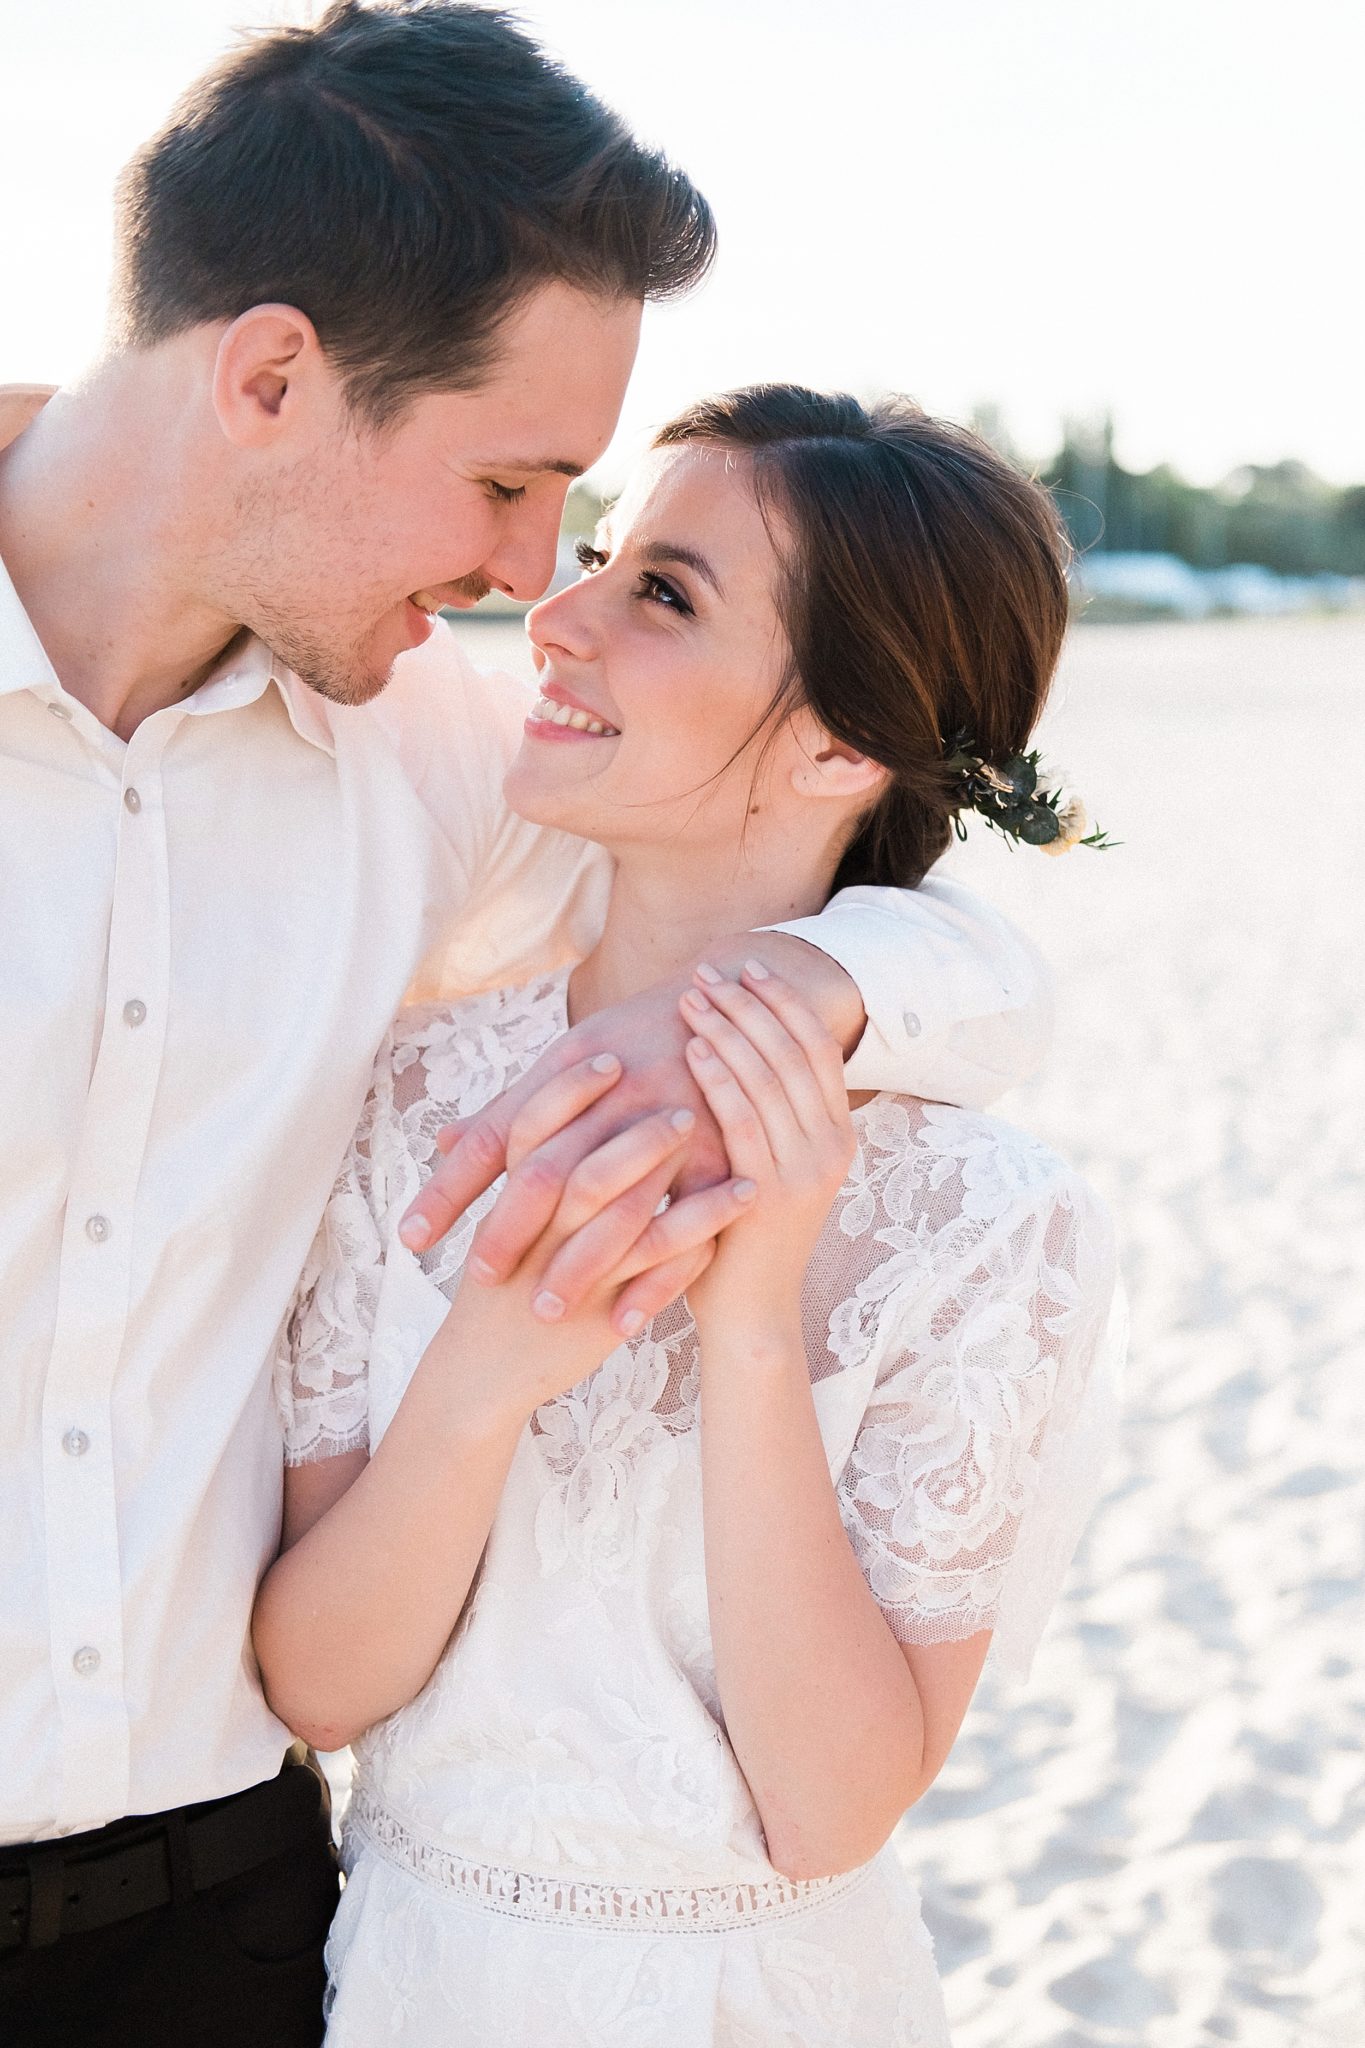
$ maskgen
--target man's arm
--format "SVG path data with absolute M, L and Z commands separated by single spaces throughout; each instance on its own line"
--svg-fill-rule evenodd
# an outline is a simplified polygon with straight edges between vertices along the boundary
M 960 885 L 931 876 L 914 891 L 856 886 L 838 893 L 821 915 L 776 927 L 829 955 L 856 982 L 866 1014 L 866 1027 L 846 1066 L 849 1090 L 887 1090 L 970 1108 L 983 1107 L 1036 1072 L 1048 1048 L 1052 1027 L 1051 979 L 1041 957 L 1020 931 L 990 905 Z
M 506 1278 L 548 1222 L 570 1171 L 625 1123 L 673 1103 L 694 1108 L 696 1132 L 672 1191 L 684 1203 L 724 1178 L 730 1168 L 715 1125 L 686 1068 L 687 1003 L 709 986 L 743 980 L 779 1005 L 794 992 L 851 1054 L 871 1029 L 877 1065 L 850 1061 L 849 1085 L 889 1085 L 903 1092 L 932 1094 L 933 1062 L 942 1069 L 955 1033 L 992 1030 L 967 1008 L 990 1002 L 994 975 L 997 1006 L 1017 994 L 1005 975 L 1024 978 L 1018 1010 L 997 1012 L 1001 1046 L 1019 1042 L 1013 1066 L 991 1075 L 983 1063 L 967 1064 L 978 1094 L 987 1097 L 1024 1074 L 1047 1012 L 1045 982 L 1024 941 L 980 905 L 986 960 L 975 967 L 969 893 L 939 885 L 949 896 L 921 907 L 894 891 L 846 892 L 818 918 L 795 928 L 741 934 L 708 949 L 710 957 L 687 976 L 587 1019 L 551 1050 L 523 1080 L 453 1137 L 447 1158 L 409 1211 L 400 1233 L 415 1251 L 432 1242 L 506 1169 L 508 1182 L 474 1239 L 469 1270 L 488 1284 Z M 571 1311 L 621 1253 L 605 1216 L 596 1225 L 603 1242 L 570 1239 L 545 1277 L 551 1317 Z M 625 1073 L 609 1099 L 572 1124 L 556 1118 L 544 1083 L 564 1065 L 596 1054 L 616 1054 Z M 642 1274 L 618 1301 L 614 1327 L 629 1336 L 695 1278 L 670 1264 Z M 881 983 L 884 1021 L 866 1018 L 858 988 L 832 956 L 842 946 L 864 951 Z M 925 1059 L 910 1017 L 887 1013 L 912 989 L 939 1004 Z M 807 928 L 816 933 L 816 944 L 797 934 Z

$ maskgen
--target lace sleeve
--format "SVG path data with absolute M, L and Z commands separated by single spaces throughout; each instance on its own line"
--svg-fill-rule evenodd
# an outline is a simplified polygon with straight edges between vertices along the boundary
M 286 1464 L 315 1463 L 358 1448 L 368 1449 L 368 1359 L 383 1268 L 383 1248 L 373 1184 L 372 1147 L 377 1111 L 376 1086 L 372 1086 L 344 1165 L 330 1196 L 281 1335 L 274 1368 L 276 1399 L 284 1430 Z
M 839 1488 L 841 1515 L 866 1577 L 898 1641 L 934 1645 L 994 1629 L 993 1663 L 1024 1676 L 1093 1503 L 1113 1432 L 1118 1344 L 1112 1235 L 1105 1211 L 1083 1182 L 1068 1175 L 1018 1204 L 984 1238 L 965 1235 L 961 1256 L 944 1263 L 926 1289 L 922 1275 L 893 1319 L 875 1387 Z

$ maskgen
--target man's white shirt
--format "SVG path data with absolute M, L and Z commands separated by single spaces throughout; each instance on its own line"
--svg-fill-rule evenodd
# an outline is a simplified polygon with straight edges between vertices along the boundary
M 601 925 L 610 867 L 601 850 L 516 820 L 499 794 L 528 703 L 520 684 L 474 671 L 446 627 L 401 663 L 388 690 L 363 710 L 330 707 L 246 638 L 184 704 L 152 715 L 125 745 L 63 689 L 8 579 L 0 569 L 0 1097 L 6 1173 L 0 1211 L 0 1553 L 7 1563 L 0 1636 L 0 1843 L 42 1839 L 238 1790 L 275 1774 L 290 1736 L 264 1703 L 249 1646 L 251 1601 L 279 1540 L 282 1458 L 269 1374 L 275 1339 L 361 1106 L 374 1052 L 406 990 L 449 993 L 516 981 L 587 950 Z M 931 881 L 916 892 L 847 891 L 819 918 L 788 926 L 843 963 L 862 987 L 870 1027 L 849 1068 L 850 1087 L 884 1087 L 977 1105 L 1034 1067 L 1049 1030 L 1045 978 L 1019 934 L 964 891 Z

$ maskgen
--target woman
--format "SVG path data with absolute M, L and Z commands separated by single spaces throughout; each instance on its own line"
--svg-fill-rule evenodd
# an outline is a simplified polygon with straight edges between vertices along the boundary
M 395 1234 L 445 1123 L 481 1107 L 576 1019 L 645 985 L 726 932 L 810 911 L 850 882 L 915 884 L 945 848 L 962 805 L 1010 803 L 1066 626 L 1063 556 L 1049 501 L 978 441 L 913 409 L 769 386 L 701 404 L 667 427 L 584 562 L 588 575 L 529 615 L 542 691 L 506 787 L 515 810 L 608 846 L 617 872 L 602 942 L 573 973 L 398 1019 L 287 1331 L 280 1373 L 290 1461 L 283 1553 L 262 1584 L 254 1633 L 268 1695 L 285 1720 L 321 1747 L 359 1738 L 345 1893 L 331 1944 L 333 2043 L 497 2043 L 499 2048 L 944 2042 L 945 2018 L 914 1886 L 885 1844 L 946 1759 L 992 1640 L 1025 1660 L 1083 1520 L 1105 1418 L 1104 1376 L 1094 1366 L 1114 1282 L 1109 1228 L 1085 1184 L 1034 1140 L 982 1115 L 884 1096 L 849 1104 L 838 1049 L 772 976 L 700 980 L 685 1002 L 692 1069 L 753 1200 L 687 1298 L 622 1345 L 607 1319 L 631 1257 L 588 1311 L 547 1326 L 528 1302 L 557 1241 L 647 1167 L 661 1199 L 687 1112 L 625 1132 L 593 1186 L 572 1185 L 525 1271 L 499 1289 L 461 1282 L 477 1212 L 419 1264 Z M 562 1079 L 575 1104 L 613 1085 L 609 1061 Z M 1050 799 L 1030 811 L 1035 840 L 1060 829 Z

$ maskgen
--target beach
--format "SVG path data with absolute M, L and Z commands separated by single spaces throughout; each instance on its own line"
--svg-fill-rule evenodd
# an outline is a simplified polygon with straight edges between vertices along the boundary
M 1047 1072 L 999 1106 L 1078 1163 L 1114 1209 L 1134 1326 L 1122 1450 L 1027 1689 L 1012 1693 L 986 1679 L 940 1781 L 903 1824 L 897 1844 L 923 1888 L 959 2048 L 1178 2048 L 1228 2041 L 1252 2048 L 1357 2048 L 1365 2038 L 1365 1611 L 1361 1591 L 1365 1490 L 1365 868 L 1365 618 L 1083 627 L 1073 634 L 1042 741 L 1072 772 L 1119 849 L 1048 860 L 977 831 L 946 865 L 1008 910 L 1036 939 L 1057 973 L 1058 1030 Z M 526 667 L 516 627 L 463 625 L 478 660 Z

